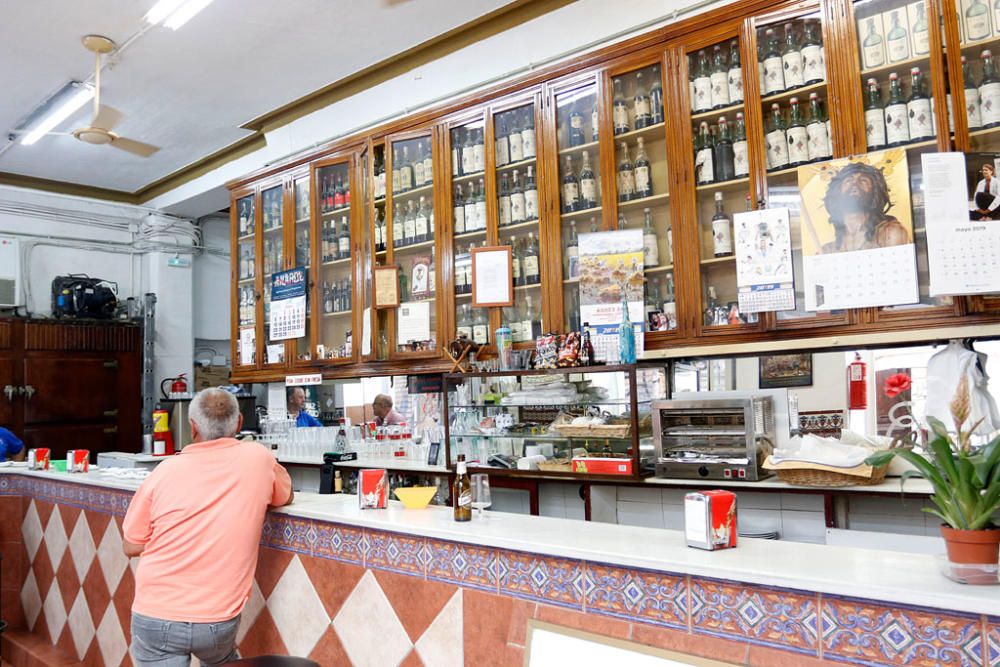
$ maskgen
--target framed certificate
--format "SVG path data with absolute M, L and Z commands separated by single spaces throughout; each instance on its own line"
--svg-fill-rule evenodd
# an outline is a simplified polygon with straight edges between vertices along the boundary
M 399 306 L 400 300 L 398 273 L 398 267 L 394 266 L 376 266 L 374 269 L 374 307 L 378 309 L 395 308 Z
M 472 248 L 472 307 L 505 307 L 512 306 L 514 302 L 512 271 L 512 247 L 502 246 Z

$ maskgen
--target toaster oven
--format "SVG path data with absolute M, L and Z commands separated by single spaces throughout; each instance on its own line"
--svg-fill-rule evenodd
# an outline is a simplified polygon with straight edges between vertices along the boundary
M 652 403 L 656 461 L 655 469 L 657 477 L 691 479 L 756 481 L 772 474 L 760 467 L 773 447 L 775 430 L 772 399 L 768 396 L 755 396 L 750 398 L 663 400 Z

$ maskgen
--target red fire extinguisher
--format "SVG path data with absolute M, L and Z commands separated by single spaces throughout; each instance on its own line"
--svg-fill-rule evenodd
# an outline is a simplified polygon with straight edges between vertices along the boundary
M 849 410 L 863 410 L 867 408 L 867 368 L 865 362 L 861 361 L 861 354 L 856 352 L 854 361 L 848 365 L 848 388 Z
M 180 398 L 186 396 L 188 392 L 188 386 L 186 382 L 186 374 L 182 373 L 175 378 L 165 378 L 161 383 L 161 394 L 164 399 L 171 398 Z M 164 388 L 165 383 L 172 381 L 169 395 Z

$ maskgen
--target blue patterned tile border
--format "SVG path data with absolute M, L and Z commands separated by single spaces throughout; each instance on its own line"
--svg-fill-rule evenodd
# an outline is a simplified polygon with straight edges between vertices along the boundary
M 0 475 L 0 495 L 28 495 L 36 500 L 76 507 L 87 510 L 111 514 L 118 516 L 124 516 L 133 495 L 133 491 L 128 491 L 94 486 L 90 484 L 12 474 Z
M 460 586 L 493 592 L 497 592 L 497 550 L 491 548 L 435 539 L 427 539 L 425 555 L 427 578 Z
M 508 551 L 501 551 L 498 558 L 500 591 L 512 596 L 579 610 L 584 609 L 584 600 L 590 591 L 592 583 L 587 576 L 583 561 L 536 554 Z
M 315 534 L 311 555 L 358 565 L 364 565 L 367 549 L 363 528 L 322 521 L 313 521 L 313 527 Z
M 677 629 L 688 630 L 687 576 L 588 562 L 585 564 L 589 591 L 586 597 L 586 612 Z

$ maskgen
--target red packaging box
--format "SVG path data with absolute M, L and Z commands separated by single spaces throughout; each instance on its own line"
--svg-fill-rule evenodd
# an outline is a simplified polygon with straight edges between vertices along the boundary
M 615 475 L 632 475 L 633 471 L 633 460 L 629 458 L 584 457 L 576 457 L 572 459 L 572 468 L 574 473 Z
M 387 488 L 388 482 L 386 469 L 365 469 L 359 471 L 358 488 L 359 505 L 360 509 L 385 509 L 387 505 Z
M 684 506 L 685 514 L 685 535 L 688 546 L 709 550 L 713 550 L 737 547 L 736 495 L 732 492 L 723 490 L 686 493 Z
M 67 472 L 82 472 L 84 473 L 89 471 L 89 458 L 90 454 L 89 450 L 81 449 L 67 451 Z

